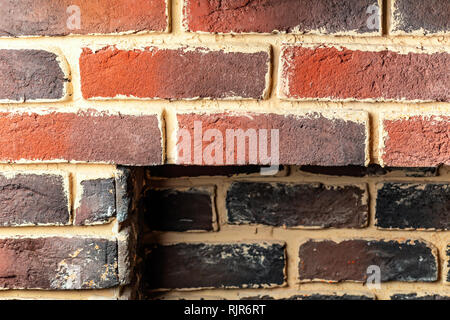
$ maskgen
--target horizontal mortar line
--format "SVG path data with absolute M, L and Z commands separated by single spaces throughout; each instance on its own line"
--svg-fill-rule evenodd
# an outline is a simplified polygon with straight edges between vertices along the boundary
M 297 245 L 309 239 L 320 240 L 372 239 L 377 240 L 423 240 L 433 244 L 438 248 L 445 245 L 450 242 L 449 236 L 450 231 L 381 230 L 373 228 L 355 229 L 285 229 L 281 227 L 274 228 L 259 226 L 239 226 L 221 225 L 218 232 L 206 232 L 202 233 L 186 232 L 152 232 L 145 235 L 142 238 L 143 243 L 152 244 L 160 242 L 165 244 L 169 243 L 192 242 L 219 243 L 219 242 L 242 243 L 247 241 L 256 243 L 265 241 L 274 242 L 280 241 Z M 258 233 L 254 234 L 256 228 Z M 243 234 L 246 238 L 241 238 Z M 235 236 L 239 233 L 239 237 Z
M 322 34 L 280 33 L 217 33 L 203 33 L 187 32 L 183 30 L 176 30 L 179 32 L 146 32 L 122 34 L 70 35 L 64 36 L 31 36 L 5 37 L 0 37 L 0 43 L 17 42 L 27 41 L 27 43 L 56 41 L 60 44 L 72 41 L 90 41 L 97 40 L 103 43 L 107 40 L 115 41 L 124 40 L 132 40 L 144 42 L 150 40 L 158 40 L 162 38 L 167 40 L 171 40 L 175 43 L 182 40 L 191 42 L 196 41 L 213 40 L 210 42 L 216 42 L 229 41 L 234 42 L 250 40 L 253 41 L 259 41 L 264 40 L 268 42 L 273 42 L 284 41 L 288 42 L 299 41 L 311 43 L 317 42 L 322 43 L 326 42 L 348 44 L 378 44 L 382 43 L 386 45 L 395 44 L 405 47 L 405 41 L 418 42 L 427 42 L 433 45 L 450 45 L 450 37 L 446 35 L 432 35 L 428 36 L 418 35 L 385 35 L 363 36 Z M 387 39 L 390 43 L 384 43 Z
M 40 226 L 8 227 L 0 227 L 0 238 L 11 237 L 52 237 L 56 236 L 67 237 L 75 237 L 79 236 L 84 237 L 107 237 L 112 238 L 117 237 L 118 234 L 114 231 L 114 223 L 109 223 L 111 224 L 86 226 Z

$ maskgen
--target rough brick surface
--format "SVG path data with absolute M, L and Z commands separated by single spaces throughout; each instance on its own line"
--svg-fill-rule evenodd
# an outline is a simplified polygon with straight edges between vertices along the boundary
M 62 290 L 97 289 L 113 287 L 118 285 L 117 263 L 117 242 L 104 239 L 48 237 L 50 238 L 26 238 L 0 239 L 0 288 L 13 289 L 43 289 Z
M 163 31 L 167 30 L 166 0 L 135 0 L 131 2 L 126 0 L 99 0 L 95 1 L 75 0 L 3 0 L 0 9 L 0 36 L 9 36 L 13 37 L 29 35 L 36 36 L 62 36 L 70 34 L 104 34 L 124 32 L 155 31 Z M 79 26 L 77 19 L 77 9 L 72 6 L 78 6 L 80 15 Z
M 270 163 L 274 164 L 273 157 L 278 150 L 279 156 L 279 164 L 285 165 L 292 164 L 311 164 L 327 166 L 334 165 L 346 165 L 351 164 L 364 165 L 366 160 L 366 138 L 367 134 L 365 123 L 341 119 L 337 116 L 331 119 L 317 113 L 305 115 L 251 114 L 242 115 L 222 114 L 195 114 L 178 114 L 177 116 L 180 138 L 177 145 L 178 156 L 177 163 L 182 164 L 187 164 L 191 163 L 213 165 L 228 164 L 268 164 L 262 161 L 266 156 L 273 159 Z M 222 138 L 222 145 L 206 135 L 210 128 L 212 133 L 220 132 L 219 138 Z M 196 141 L 196 131 L 204 140 L 202 149 Z M 249 147 L 250 141 L 246 135 L 252 135 L 258 140 L 253 139 L 254 147 Z M 259 150 L 251 153 L 258 159 L 250 159 L 248 150 Z M 199 130 L 195 130 L 195 122 L 200 123 Z M 218 146 L 216 153 L 212 153 L 213 146 Z M 227 130 L 234 130 L 228 132 L 231 133 L 227 139 Z M 183 137 L 184 132 L 188 132 L 189 136 Z M 278 141 L 273 133 L 278 132 Z M 257 143 L 263 143 L 263 148 L 259 147 Z M 203 150 L 197 158 L 198 150 Z M 240 145 L 245 152 L 239 151 Z M 226 153 L 228 146 L 230 153 Z M 190 145 L 191 151 L 188 157 Z M 360 116 L 366 117 L 365 113 Z M 243 143 L 246 138 L 247 144 Z
M 374 164 L 370 164 L 367 166 L 352 166 L 354 165 L 346 166 L 331 167 L 317 166 L 301 166 L 300 171 L 317 174 L 336 176 L 367 177 L 365 176 L 381 176 L 389 174 L 395 174 L 396 176 L 413 177 L 432 177 L 438 175 L 438 167 L 419 167 L 415 168 L 409 167 L 384 167 Z
M 63 99 L 66 95 L 65 88 L 66 76 L 60 64 L 58 56 L 54 53 L 42 50 L 27 50 L 0 50 L 0 101 L 4 100 L 21 102 L 37 100 L 43 100 L 47 101 Z
M 155 166 L 150 169 L 150 173 L 151 177 L 164 178 L 187 177 L 215 176 L 231 176 L 240 174 L 244 175 L 248 175 L 257 173 L 261 172 L 262 167 L 257 165 L 237 166 L 211 166 L 191 165 L 163 165 L 161 166 Z M 285 168 L 281 165 L 280 171 Z
M 116 199 L 115 178 L 108 178 L 104 179 L 87 180 L 81 181 L 79 186 L 81 190 L 79 190 L 81 194 L 78 205 L 79 205 L 75 210 L 75 217 L 74 224 L 79 225 L 85 225 L 105 223 L 111 220 L 116 214 Z
M 213 231 L 213 221 L 215 221 L 214 200 L 214 188 L 210 187 L 196 187 L 197 188 L 161 189 L 152 189 L 147 191 L 143 199 L 144 212 L 145 218 L 150 229 L 161 231 Z
M 358 186 L 331 186 L 320 184 L 298 184 L 235 182 L 231 186 L 227 193 L 226 204 L 228 215 L 228 224 L 258 224 L 274 226 L 298 227 L 335 228 L 361 228 L 366 226 L 368 221 L 368 195 L 366 190 Z
M 184 22 L 186 30 L 197 32 L 230 33 L 268 33 L 277 32 L 300 33 L 316 33 L 333 34 L 338 33 L 379 34 L 381 28 L 374 23 L 368 24 L 369 19 L 378 19 L 381 11 L 371 7 L 378 2 L 371 0 L 318 0 L 314 1 L 302 0 L 273 1 L 269 0 L 234 1 L 199 0 L 184 0 Z
M 41 224 L 50 225 L 64 225 L 69 223 L 70 219 L 70 212 L 68 194 L 68 186 L 63 175 L 51 174 L 25 174 L 19 173 L 12 176 L 9 174 L 0 174 L 0 226 L 33 225 Z
M 450 230 L 450 184 L 392 183 L 386 183 L 377 185 L 376 214 L 376 226 L 380 228 L 407 229 L 427 229 Z
M 284 270 L 285 266 L 285 260 L 284 245 L 263 243 L 259 244 L 188 244 L 182 243 L 180 244 L 148 248 L 149 253 L 146 258 L 146 266 L 145 271 L 146 283 L 149 288 L 196 288 L 213 287 L 217 288 L 230 287 L 256 287 L 279 286 L 284 284 L 285 280 Z
M 141 50 L 126 51 L 108 47 L 93 53 L 90 49 L 84 49 L 80 59 L 80 66 L 82 90 L 84 98 L 113 98 L 119 95 L 121 96 L 141 98 L 178 99 L 210 98 L 221 99 L 245 98 L 250 99 L 263 99 L 266 93 L 270 56 L 268 51 L 257 51 L 252 53 L 242 52 L 232 52 L 224 50 L 212 50 L 205 47 L 181 47 L 173 49 L 152 47 Z
M 344 300 L 373 300 L 376 298 L 373 296 L 361 294 L 332 294 L 310 293 L 305 293 L 303 294 L 299 294 L 295 295 L 285 298 L 276 298 L 272 296 L 268 295 L 251 296 L 242 298 L 242 300 L 276 300 L 274 299 L 281 300 L 306 300 L 306 301 L 310 300 L 314 301 L 319 300 L 332 300 L 330 301 L 339 300 L 337 301 Z
M 402 54 L 392 51 L 364 51 L 333 47 L 307 47 L 294 45 L 282 46 L 280 81 L 280 94 L 282 98 L 295 99 L 354 100 L 363 100 L 370 99 L 380 101 L 385 100 L 404 101 L 450 101 L 450 75 L 448 68 L 450 57 L 449 53 L 414 53 Z
M 2 146 L 0 153 L 0 161 L 66 161 L 99 162 L 140 165 L 160 164 L 162 160 L 162 134 L 158 126 L 158 117 L 154 115 L 133 116 L 129 115 L 114 115 L 89 111 L 81 112 L 75 113 L 59 113 L 55 112 L 43 114 L 27 113 L 0 113 L 0 142 Z
M 450 1 L 446 0 L 429 0 L 425 1 L 421 0 L 394 0 L 392 7 L 392 21 L 391 34 L 410 34 L 429 35 L 443 33 L 449 34 L 450 30 Z
M 336 282 L 345 281 L 352 281 L 365 282 L 368 276 L 367 267 L 374 265 L 380 268 L 382 282 L 395 281 L 417 282 L 415 281 L 429 282 L 436 281 L 438 276 L 438 263 L 436 254 L 433 249 L 427 244 L 418 240 L 406 242 L 375 240 L 368 241 L 364 240 L 347 240 L 337 243 L 330 240 L 317 241 L 311 240 L 300 246 L 299 255 L 300 259 L 299 268 L 299 276 L 301 281 L 316 280 L 323 280 Z
M 412 116 L 405 119 L 383 119 L 383 146 L 381 152 L 381 157 L 384 165 L 393 166 L 408 166 L 412 167 L 425 166 L 437 166 L 441 164 L 450 165 L 450 116 Z
M 450 296 L 446 296 L 435 294 L 430 294 L 422 295 L 415 293 L 411 293 L 409 294 L 395 294 L 391 296 L 391 300 L 450 300 Z

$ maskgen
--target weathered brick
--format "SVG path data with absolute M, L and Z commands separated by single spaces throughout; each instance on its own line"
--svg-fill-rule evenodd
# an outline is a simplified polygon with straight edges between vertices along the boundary
M 190 165 L 172 165 L 168 165 L 154 166 L 150 168 L 150 176 L 153 178 L 165 178 L 188 177 L 215 176 L 223 176 L 230 177 L 234 175 L 250 175 L 260 173 L 263 167 L 256 165 L 232 166 L 234 165 L 224 166 L 212 166 Z M 279 170 L 281 171 L 285 170 L 285 166 L 280 166 Z
M 214 197 L 215 193 L 214 187 L 192 187 L 194 188 L 154 189 L 147 190 L 143 198 L 144 214 L 145 218 L 150 229 L 161 231 L 212 231 L 216 222 Z
M 244 98 L 249 99 L 264 99 L 267 93 L 270 68 L 270 53 L 267 48 L 245 53 L 245 49 L 212 49 L 205 47 L 188 47 L 184 46 L 176 48 L 150 47 L 140 50 L 121 50 L 111 47 L 107 47 L 95 52 L 85 48 L 80 58 L 81 83 L 83 96 L 87 98 L 113 98 L 117 96 L 136 98 L 159 99 L 199 99 L 203 98 L 224 99 Z
M 16 238 L 0 239 L 0 288 L 11 289 L 41 289 L 62 290 L 95 289 L 109 288 L 118 285 L 117 262 L 117 246 L 116 241 L 94 238 L 77 238 L 49 237 L 47 238 Z
M 39 113 L 17 112 L 0 112 L 0 158 L 1 162 L 71 161 L 109 163 L 135 165 L 142 165 L 161 164 L 163 158 L 162 151 L 162 135 L 159 125 L 159 117 L 155 115 L 114 115 L 106 112 L 80 111 L 76 113 L 50 112 Z
M 0 51 L 0 102 L 11 102 L 42 101 L 57 101 L 65 99 L 67 92 L 68 75 L 64 65 L 60 61 L 63 59 L 54 53 L 42 50 L 14 49 L 4 49 Z
M 421 0 L 396 0 L 392 2 L 391 11 L 391 28 L 390 33 L 395 35 L 404 34 L 426 35 L 445 34 L 449 34 L 450 30 L 450 2 L 447 0 L 429 0 L 425 1 Z
M 369 275 L 366 270 L 372 265 L 379 266 L 381 273 L 381 281 L 432 282 L 437 280 L 438 272 L 437 250 L 424 242 L 418 240 L 402 242 L 393 240 L 345 240 L 339 243 L 329 240 L 318 241 L 311 239 L 300 246 L 299 253 L 300 260 L 299 267 L 299 277 L 301 281 L 330 281 L 334 282 L 349 281 L 365 282 Z
M 2 173 L 0 176 L 0 226 L 48 225 L 67 225 L 70 221 L 70 214 L 68 184 L 68 177 L 61 174 L 57 174 L 7 173 Z
M 183 243 L 175 245 L 159 246 L 147 248 L 148 253 L 146 257 L 145 280 L 148 288 L 233 288 L 237 287 L 242 288 L 247 287 L 258 288 L 272 286 L 282 286 L 285 282 L 285 246 L 281 244 L 262 243 L 258 244 L 253 243 L 219 244 L 190 244 Z
M 296 45 L 284 45 L 281 51 L 281 71 L 279 75 L 279 96 L 283 98 L 303 100 L 339 100 L 412 101 L 450 101 L 450 74 L 447 69 L 450 64 L 450 55 L 446 53 L 415 53 L 411 52 L 406 54 L 388 50 L 378 51 L 369 51 L 353 50 L 342 47 L 315 47 Z
M 3 0 L 0 9 L 0 36 L 6 37 L 29 36 L 62 36 L 72 34 L 106 34 L 123 32 L 132 33 L 143 31 L 166 31 L 168 27 L 168 18 L 166 12 L 167 5 L 165 0 L 133 0 L 132 2 L 125 0 L 99 0 L 95 1 L 75 0 Z
M 331 166 L 301 166 L 298 170 L 305 172 L 317 174 L 336 176 L 349 176 L 354 177 L 377 176 L 381 176 L 390 174 L 391 176 L 408 177 L 429 177 L 438 176 L 439 171 L 437 167 L 419 167 L 415 168 L 411 167 L 382 167 L 376 164 L 370 164 L 367 166 L 353 166 L 355 165 L 333 167 Z
M 343 117 L 341 113 L 326 115 L 315 113 L 299 115 L 262 114 L 250 113 L 240 115 L 223 113 L 213 114 L 187 113 L 177 115 L 178 125 L 178 137 L 176 163 L 181 164 L 226 165 L 245 164 L 277 164 L 277 152 L 279 157 L 278 163 L 283 165 L 296 164 L 306 164 L 330 166 L 335 165 L 364 165 L 368 160 L 368 155 L 366 151 L 367 129 L 367 114 L 355 112 L 362 120 L 351 120 Z M 203 138 L 204 142 L 195 141 Z M 271 161 L 263 162 L 266 158 Z M 208 137 L 209 132 L 214 135 Z
M 229 224 L 259 224 L 279 227 L 284 226 L 288 227 L 343 228 L 362 228 L 366 226 L 368 221 L 368 195 L 365 186 L 350 185 L 346 186 L 334 186 L 317 183 L 313 184 L 298 184 L 243 182 L 234 182 L 228 190 L 226 198 L 226 205 Z
M 395 294 L 391 296 L 391 300 L 450 300 L 450 296 L 446 296 L 435 294 L 423 294 L 423 295 L 415 293 L 411 293 L 409 294 Z
M 450 230 L 450 185 L 442 183 L 389 183 L 377 184 L 376 215 L 376 226 L 380 228 L 389 229 L 425 229 Z
M 116 199 L 115 178 L 103 178 L 101 179 L 86 179 L 80 182 L 78 188 L 79 196 L 76 200 L 75 216 L 74 223 L 76 225 L 86 225 L 106 223 L 110 221 L 116 214 Z
M 450 284 L 450 243 L 448 246 L 447 244 L 446 257 L 447 255 L 446 268 L 446 275 L 443 276 L 446 277 L 446 282 Z
M 380 147 L 380 156 L 383 165 L 392 166 L 408 166 L 412 167 L 425 166 L 438 166 L 442 164 L 450 165 L 450 144 L 449 140 L 450 132 L 450 116 L 424 116 L 412 115 L 407 118 L 384 118 L 382 121 L 382 144 Z
M 267 295 L 251 296 L 242 298 L 241 300 L 307 300 L 305 301 L 312 300 L 312 301 L 319 300 L 332 300 L 330 301 L 339 300 L 375 300 L 375 296 L 371 295 L 361 294 L 340 294 L 332 293 L 334 294 L 311 293 L 302 293 L 294 295 L 289 297 L 283 298 Z
M 376 0 L 318 0 L 314 1 L 302 0 L 273 1 L 269 0 L 243 1 L 230 1 L 224 2 L 213 0 L 184 0 L 184 26 L 187 31 L 221 33 L 271 33 L 275 32 L 329 34 L 350 34 L 379 35 L 381 31 L 379 20 L 381 11 Z

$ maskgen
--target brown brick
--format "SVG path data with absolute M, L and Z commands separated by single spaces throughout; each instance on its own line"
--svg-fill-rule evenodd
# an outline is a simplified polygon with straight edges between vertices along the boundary
M 111 47 L 94 52 L 89 49 L 84 49 L 80 59 L 80 66 L 82 90 L 84 98 L 113 98 L 119 95 L 134 98 L 161 99 L 197 99 L 202 98 L 225 99 L 241 98 L 250 99 L 262 99 L 267 95 L 270 66 L 270 54 L 268 50 L 261 50 L 250 53 L 220 49 L 215 50 L 204 47 L 185 47 L 173 48 L 151 47 L 141 50 L 121 50 Z
M 82 111 L 76 113 L 48 112 L 44 113 L 13 112 L 9 113 L 5 112 L 0 113 L 0 142 L 2 146 L 0 150 L 0 162 L 6 162 L 25 161 L 29 162 L 42 161 L 72 161 L 109 163 L 135 165 L 143 165 L 160 164 L 163 158 L 162 151 L 162 136 L 157 115 L 113 115 L 106 112 Z
M 305 100 L 321 99 L 326 100 L 365 100 L 369 99 L 379 101 L 387 100 L 392 101 L 450 101 L 450 74 L 447 69 L 450 64 L 450 55 L 446 53 L 413 53 L 403 54 L 388 50 L 380 51 L 364 51 L 333 47 L 313 47 L 294 45 L 282 46 L 279 95 L 283 98 Z
M 390 33 L 395 35 L 404 34 L 427 35 L 446 34 L 450 34 L 450 2 L 447 0 L 429 0 L 425 1 L 421 0 L 396 0 L 392 2 L 391 17 L 391 28 Z
M 38 100 L 43 101 L 54 101 L 63 100 L 66 96 L 67 91 L 66 86 L 68 76 L 62 66 L 60 62 L 62 58 L 55 53 L 42 50 L 16 50 L 4 49 L 0 51 L 0 102 L 19 102 L 34 101 Z
M 442 164 L 450 165 L 450 144 L 449 140 L 450 132 L 450 116 L 445 115 L 439 116 L 416 116 L 412 115 L 407 118 L 390 119 L 386 118 L 382 120 L 382 135 L 384 138 L 382 141 L 380 158 L 382 159 L 383 165 L 392 166 L 408 166 L 412 167 L 427 166 L 438 166 Z
M 62 36 L 70 34 L 106 34 L 123 32 L 132 33 L 143 31 L 165 31 L 168 27 L 168 18 L 166 12 L 167 4 L 165 0 L 135 0 L 131 2 L 126 0 L 98 0 L 94 1 L 78 0 L 3 0 L 0 9 L 0 36 L 8 36 L 12 37 L 23 36 Z M 78 27 L 76 17 L 77 11 L 73 6 L 78 6 L 80 15 Z
M 214 187 L 196 187 L 194 188 L 184 188 L 162 189 L 153 188 L 147 191 L 142 199 L 144 208 L 144 215 L 150 229 L 160 231 L 213 231 L 216 220 L 215 211 L 215 192 Z
M 77 199 L 78 206 L 75 210 L 75 214 L 74 225 L 85 225 L 106 223 L 116 216 L 116 199 L 115 195 L 116 191 L 115 186 L 115 178 L 105 178 L 103 179 L 87 179 L 80 182 L 78 191 L 80 192 L 79 199 Z
M 276 139 L 274 133 L 278 133 L 279 141 L 273 140 L 274 150 L 279 152 L 279 165 L 304 165 L 308 164 L 328 166 L 353 164 L 358 165 L 364 165 L 368 158 L 366 151 L 366 143 L 367 131 L 366 127 L 367 115 L 364 113 L 354 112 L 364 119 L 360 122 L 342 118 L 342 114 L 335 113 L 331 118 L 318 113 L 299 115 L 260 114 L 250 113 L 240 115 L 234 114 L 200 114 L 190 113 L 177 115 L 179 140 L 177 146 L 177 164 L 186 164 L 221 165 L 268 164 L 262 161 L 266 156 L 260 147 L 249 148 L 248 137 L 245 147 L 243 142 L 247 134 L 254 132 L 259 141 L 263 143 L 267 141 L 267 157 L 274 156 L 270 164 L 276 164 L 276 152 L 272 152 L 272 136 Z M 195 145 L 200 146 L 199 142 L 194 141 L 197 132 L 205 136 L 209 129 L 217 130 L 221 133 L 222 145 L 219 151 L 211 158 L 211 149 L 214 145 L 211 137 L 205 137 L 202 148 L 194 148 Z M 227 130 L 233 130 L 238 138 L 231 136 L 227 140 Z M 238 152 L 239 145 L 244 148 L 245 154 Z M 260 150 L 250 154 L 255 159 L 249 158 L 249 150 Z M 199 130 L 195 131 L 195 122 L 199 123 Z M 227 152 L 227 145 L 234 154 Z M 183 138 L 187 132 L 190 136 Z M 259 142 L 253 139 L 255 145 Z M 189 155 L 189 144 L 191 150 Z
M 301 184 L 242 182 L 234 182 L 228 190 L 226 198 L 226 204 L 229 224 L 259 224 L 279 227 L 283 226 L 287 227 L 344 228 L 361 228 L 366 226 L 368 221 L 368 195 L 365 186 L 335 186 L 319 184 Z
M 340 34 L 367 34 L 379 35 L 381 30 L 379 22 L 381 10 L 376 10 L 377 1 L 371 0 L 298 0 L 276 1 L 267 0 L 245 1 L 229 1 L 225 2 L 213 0 L 184 0 L 184 25 L 186 30 L 197 32 L 228 33 L 269 33 L 276 32 L 299 33 Z M 368 19 L 373 19 L 372 24 L 368 23 Z
M 180 244 L 161 246 L 150 246 L 145 249 L 148 253 L 146 257 L 145 278 L 146 288 L 157 288 L 241 288 L 246 287 L 255 288 L 279 286 L 285 284 L 285 246 L 280 244 L 260 243 L 210 244 L 192 244 L 180 243 Z
M 373 265 L 380 267 L 381 282 L 393 281 L 416 282 L 432 282 L 437 280 L 438 272 L 437 250 L 426 243 L 418 240 L 402 242 L 393 240 L 346 240 L 338 243 L 330 240 L 317 241 L 310 240 L 300 246 L 299 255 L 300 259 L 299 268 L 299 277 L 301 281 L 330 281 L 334 282 L 349 281 L 365 282 L 372 272 L 368 272 L 368 267 Z
M 48 238 L 18 238 L 0 239 L 0 288 L 11 289 L 40 289 L 63 290 L 94 289 L 110 288 L 118 285 L 117 262 L 117 246 L 116 241 L 94 238 L 75 238 L 50 237 Z
M 70 221 L 70 216 L 68 184 L 68 178 L 61 174 L 39 174 L 23 173 L 7 174 L 0 174 L 0 226 L 48 225 L 67 225 Z

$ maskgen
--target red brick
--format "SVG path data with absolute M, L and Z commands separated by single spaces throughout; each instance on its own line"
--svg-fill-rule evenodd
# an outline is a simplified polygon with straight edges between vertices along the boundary
M 380 20 L 380 11 L 376 12 L 374 7 L 371 11 L 371 6 L 377 3 L 372 0 L 287 0 L 282 1 L 262 0 L 246 1 L 190 0 L 184 0 L 184 23 L 186 31 L 221 33 L 269 33 L 276 32 L 299 33 L 319 33 L 332 34 L 343 33 L 372 34 L 377 35 L 381 30 L 379 26 L 367 24 L 371 18 Z
M 188 164 L 189 160 L 196 164 L 216 165 L 225 164 L 268 164 L 262 162 L 265 151 L 251 152 L 255 159 L 249 157 L 249 148 L 248 138 L 245 147 L 245 155 L 238 151 L 238 145 L 245 146 L 239 139 L 234 139 L 234 149 L 232 140 L 226 138 L 228 130 L 243 130 L 239 137 L 244 138 L 249 129 L 253 129 L 260 141 L 267 142 L 267 153 L 269 157 L 275 153 L 271 151 L 272 137 L 272 130 L 278 130 L 279 136 L 279 144 L 274 140 L 274 147 L 279 149 L 279 164 L 286 165 L 292 164 L 299 165 L 313 164 L 326 166 L 355 164 L 364 165 L 368 156 L 366 152 L 366 141 L 367 133 L 365 123 L 342 119 L 338 116 L 330 119 L 318 113 L 299 115 L 259 114 L 249 113 L 244 115 L 217 113 L 219 114 L 177 114 L 179 139 L 177 145 L 177 164 Z M 223 152 L 222 158 L 219 153 L 210 159 L 205 157 L 212 154 L 213 138 L 205 136 L 202 148 L 193 148 L 196 143 L 194 127 L 196 121 L 201 122 L 203 134 L 207 134 L 209 129 L 214 129 L 221 133 L 223 141 L 217 152 Z M 234 151 L 234 157 L 230 154 L 227 161 L 227 143 L 230 151 Z M 189 132 L 190 138 L 186 136 L 187 142 L 183 142 L 183 134 Z M 262 129 L 266 129 L 267 139 L 262 136 Z M 189 150 L 189 144 L 192 151 L 190 157 L 184 149 Z M 269 163 L 276 164 L 276 158 Z M 221 164 L 216 162 L 223 159 Z
M 85 48 L 80 58 L 81 85 L 84 98 L 113 98 L 119 95 L 134 98 L 161 99 L 193 99 L 204 98 L 227 99 L 236 98 L 263 99 L 267 93 L 268 81 L 270 69 L 270 54 L 267 50 L 257 51 L 252 53 L 232 51 L 226 51 L 222 49 L 214 50 L 204 47 L 189 47 L 167 48 L 150 47 L 142 50 L 121 50 L 111 47 L 107 47 L 95 52 Z
M 390 166 L 421 167 L 419 166 L 437 166 L 441 164 L 450 165 L 450 144 L 449 140 L 450 134 L 450 116 L 412 116 L 408 118 L 390 119 L 383 119 L 383 139 L 381 149 L 381 158 L 383 165 Z
M 355 100 L 363 100 L 370 99 L 378 101 L 384 100 L 401 101 L 450 101 L 450 73 L 448 69 L 450 62 L 450 55 L 446 53 L 414 53 L 402 54 L 392 51 L 364 51 L 333 47 L 313 47 L 293 46 L 289 45 L 282 48 L 281 59 L 280 85 L 279 93 L 282 98 L 294 99 Z
M 98 0 L 94 1 L 78 0 L 3 0 L 0 9 L 0 36 L 24 36 L 28 35 L 39 36 L 62 36 L 70 34 L 106 34 L 122 32 L 157 31 L 166 31 L 168 27 L 168 19 L 166 11 L 167 5 L 166 0 Z M 69 7 L 74 5 L 80 8 L 80 28 L 73 24 L 74 11 Z
M 162 134 L 159 128 L 158 115 L 113 115 L 105 112 L 81 111 L 77 113 L 61 113 L 57 112 L 39 113 L 18 112 L 14 113 L 0 113 L 0 158 L 1 162 L 26 162 L 37 161 L 58 162 L 73 161 L 141 165 L 162 164 Z
M 119 284 L 117 268 L 117 242 L 112 240 L 93 238 L 76 238 L 50 237 L 48 238 L 14 238 L 0 239 L 0 288 L 11 289 L 42 289 L 63 290 L 98 289 L 114 287 Z

